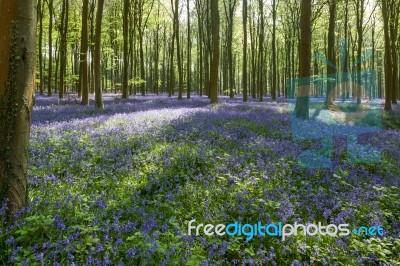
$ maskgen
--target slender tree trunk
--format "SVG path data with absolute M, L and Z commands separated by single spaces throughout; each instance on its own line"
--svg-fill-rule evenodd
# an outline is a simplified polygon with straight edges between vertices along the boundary
M 276 46 L 276 12 L 277 14 L 276 7 L 276 0 L 273 0 L 272 8 L 273 16 L 272 38 L 272 89 L 271 87 L 272 100 L 276 100 L 277 77 L 277 65 Z
M 76 44 L 71 44 L 71 47 L 73 51 L 73 55 L 71 52 L 71 59 L 73 63 L 72 70 L 73 75 L 77 76 L 78 77 L 80 76 L 79 65 L 80 56 L 79 52 L 80 52 L 78 43 L 74 43 Z M 78 79 L 73 81 L 73 91 L 77 93 L 78 97 L 81 97 L 81 90 L 79 84 L 80 84 L 79 77 Z M 76 20 L 76 18 L 73 19 Z
M 90 13 L 90 54 L 91 58 L 94 58 L 94 41 L 95 43 L 94 36 L 95 35 L 94 31 L 95 25 L 94 27 L 95 15 L 95 11 L 96 7 L 95 2 L 94 0 L 91 0 Z M 89 71 L 90 69 L 89 76 L 90 74 L 89 83 L 90 93 L 94 93 L 95 92 L 94 81 L 94 60 L 92 60 L 91 59 Z M 117 36 L 114 37 L 117 38 Z
M 224 64 L 224 72 L 228 71 L 228 79 L 229 85 L 226 86 L 224 81 L 224 87 L 229 86 L 229 94 L 230 98 L 234 98 L 234 82 L 235 82 L 233 62 L 233 34 L 234 18 L 234 14 L 237 4 L 237 0 L 223 0 L 225 14 L 226 22 L 226 53 L 225 53 L 227 60 Z
M 392 104 L 397 104 L 397 101 L 398 95 L 397 95 L 399 87 L 398 66 L 398 51 L 397 49 L 398 45 L 397 41 L 398 35 L 399 17 L 400 9 L 400 3 L 397 1 L 392 1 L 391 4 L 391 13 L 390 26 L 389 24 L 390 32 L 391 46 L 392 66 L 393 70 L 392 79 L 393 79 L 392 84 L 392 93 L 391 91 Z
M 55 44 L 55 63 L 54 84 L 55 92 L 58 92 L 58 78 L 57 78 L 59 74 L 60 51 L 60 47 L 59 42 L 60 44 L 60 38 L 57 38 Z
M 129 25 L 128 21 L 129 15 L 129 9 L 130 5 L 129 0 L 124 0 L 123 22 L 123 74 L 122 95 L 123 100 L 128 98 L 128 83 L 129 57 L 129 46 L 128 42 L 129 38 Z
M 264 27 L 265 27 L 264 22 L 264 9 L 263 0 L 258 0 L 259 8 L 260 23 L 259 24 L 259 37 L 258 64 L 258 73 L 257 77 L 258 81 L 257 83 L 259 94 L 259 100 L 263 102 L 264 90 L 264 84 L 263 80 L 264 74 L 264 34 L 265 30 Z
M 43 13 L 44 15 L 42 0 L 38 0 L 38 11 L 37 13 L 39 21 L 39 31 L 38 50 L 39 70 L 39 82 L 40 80 L 39 87 L 40 95 L 43 95 L 44 91 L 43 76 L 43 53 L 42 49 L 43 45 Z
M 372 37 L 372 49 L 371 64 L 371 68 L 373 71 L 374 75 L 370 75 L 370 80 L 372 95 L 372 99 L 378 98 L 377 97 L 376 86 L 375 63 L 376 59 L 376 55 L 375 46 L 376 48 L 375 39 L 376 21 L 374 15 L 372 29 L 371 28 Z
M 61 25 L 60 28 L 60 69 L 59 76 L 60 81 L 59 88 L 59 97 L 61 100 L 64 96 L 65 80 L 65 75 L 67 60 L 66 52 L 67 44 L 67 40 L 68 18 L 68 0 L 63 0 L 62 3 Z
M 197 35 L 198 49 L 197 51 L 198 55 L 198 73 L 199 71 L 198 78 L 198 88 L 199 94 L 202 98 L 203 94 L 203 87 L 204 81 L 203 81 L 204 59 L 204 53 L 203 42 L 204 36 L 203 29 L 202 25 L 203 21 L 202 2 L 200 0 L 196 0 L 195 2 L 197 14 L 197 18 L 198 36 Z
M 0 38 L 2 41 L 2 47 L 0 50 L 0 91 L 0 204 L 8 199 L 8 214 L 11 219 L 16 218 L 11 215 L 21 210 L 28 202 L 27 178 L 28 156 L 28 148 L 30 131 L 31 115 L 34 97 L 35 82 L 36 50 L 36 1 L 26 0 L 18 0 L 14 1 L 0 0 Z
M 336 82 L 336 66 L 335 43 L 335 34 L 336 12 L 336 8 L 337 0 L 330 0 L 329 3 L 329 18 L 328 41 L 328 57 L 327 72 L 328 78 L 327 91 L 325 103 L 325 108 L 330 108 L 333 104 L 333 96 L 334 92 L 331 91 L 335 88 Z
M 88 105 L 89 103 L 89 95 L 88 72 L 88 64 L 87 60 L 88 44 L 88 0 L 83 0 L 82 17 L 81 42 L 80 65 L 80 89 L 82 93 L 82 105 Z
M 48 61 L 49 59 L 48 66 L 48 83 L 47 92 L 49 97 L 52 96 L 52 75 L 53 51 L 52 40 L 53 40 L 52 36 L 53 26 L 53 11 L 54 13 L 53 6 L 53 0 L 49 0 L 48 2 L 49 16 L 49 23 L 48 42 L 49 50 Z
M 257 43 L 256 36 L 256 32 L 254 24 L 255 24 L 254 19 L 254 14 L 253 14 L 250 19 L 250 29 L 251 49 L 251 95 L 253 99 L 256 99 L 256 71 L 257 67 L 255 66 L 257 65 L 256 54 L 257 47 L 256 44 Z
M 297 99 L 295 109 L 296 117 L 304 119 L 309 119 L 309 106 L 310 84 L 310 80 L 311 52 L 311 23 L 312 7 L 311 0 L 302 0 L 301 3 L 300 28 L 300 40 L 299 63 L 299 86 L 297 92 Z
M 390 20 L 388 6 L 388 0 L 382 0 L 382 12 L 384 27 L 385 52 L 385 105 L 384 110 L 388 111 L 392 110 L 391 102 L 392 96 L 393 68 L 391 52 L 390 25 L 389 27 Z
M 141 89 L 141 95 L 144 96 L 145 96 L 146 92 L 145 87 L 145 83 L 143 82 L 142 81 L 145 80 L 146 80 L 145 71 L 145 61 L 144 56 L 143 37 L 143 32 L 140 31 L 139 34 L 139 45 L 140 63 L 140 71 L 141 79 L 142 79 L 140 87 Z
M 292 17 L 291 15 L 292 21 L 291 25 L 292 24 L 294 35 L 295 35 L 292 42 L 291 49 L 292 47 L 291 54 L 291 59 L 292 65 L 291 70 L 292 72 L 291 77 L 292 75 L 291 93 L 291 97 L 289 98 L 294 98 L 294 80 L 293 80 L 296 75 L 296 66 L 297 68 L 296 61 L 296 57 L 295 53 L 296 47 L 296 39 L 299 40 L 299 30 L 296 30 L 295 25 L 295 24 L 297 20 L 295 18 L 295 12 L 292 12 Z
M 102 96 L 101 79 L 101 36 L 102 22 L 103 14 L 104 0 L 98 0 L 98 6 L 96 18 L 95 39 L 94 57 L 95 85 L 95 104 L 96 108 L 100 108 L 103 109 L 104 107 Z
M 173 12 L 174 16 L 174 33 L 176 40 L 177 63 L 178 65 L 178 99 L 182 99 L 183 93 L 183 77 L 181 49 L 180 41 L 180 37 L 179 30 L 180 32 L 179 21 L 179 0 L 175 0 L 174 8 Z
M 204 17 L 206 22 L 207 23 L 202 26 L 207 30 L 205 30 L 204 39 L 204 54 L 205 58 L 204 63 L 205 72 L 204 89 L 204 94 L 208 96 L 208 98 L 211 98 L 210 93 L 211 71 L 212 55 L 213 51 L 212 44 L 212 23 L 210 13 L 211 6 L 210 4 L 210 0 L 206 0 L 205 14 Z
M 248 100 L 248 95 L 247 76 L 247 8 L 247 0 L 243 0 L 243 35 L 244 33 L 243 40 L 243 70 L 242 75 L 243 79 L 242 83 L 243 89 L 243 102 L 247 102 Z
M 134 44 L 136 39 L 135 36 L 134 38 L 135 34 L 136 27 L 134 23 L 134 20 L 131 8 L 129 8 L 129 25 L 130 29 L 129 34 L 129 66 L 130 64 L 129 73 L 131 79 L 135 78 L 134 74 L 134 70 L 136 62 L 135 62 L 134 58 L 135 44 Z M 133 83 L 129 83 L 129 81 L 128 80 L 129 94 L 129 95 L 133 94 Z
M 229 36 L 228 48 L 227 52 L 228 54 L 229 84 L 229 89 L 230 95 L 229 93 L 230 98 L 234 98 L 235 95 L 234 90 L 235 84 L 234 86 L 235 79 L 234 75 L 233 54 L 233 47 L 232 49 L 233 43 L 233 29 L 234 17 L 233 19 L 236 2 L 235 0 L 234 2 L 230 8 L 229 13 L 230 11 L 229 18 L 230 16 L 229 28 L 229 32 L 228 36 Z
M 174 37 L 175 32 L 173 32 L 171 39 L 172 39 L 171 44 L 170 50 L 170 54 L 169 73 L 169 79 L 168 94 L 170 98 L 174 93 L 175 81 L 175 74 L 173 65 L 174 61 L 174 53 L 175 35 Z
M 356 13 L 357 21 L 356 19 L 357 27 L 357 56 L 358 60 L 360 60 L 362 56 L 363 35 L 363 28 L 364 8 L 364 1 L 366 0 L 357 0 L 356 5 Z M 361 83 L 362 85 L 361 76 L 361 70 L 362 68 L 361 63 L 360 61 L 357 65 L 357 83 L 358 85 L 356 91 L 357 99 L 357 103 L 360 104 L 361 102 Z
M 154 39 L 154 46 L 155 44 L 154 51 L 154 66 L 153 71 L 154 75 L 153 86 L 154 90 L 153 88 L 154 93 L 158 95 L 159 91 L 159 85 L 160 87 L 159 80 L 159 37 L 159 28 L 157 25 L 157 28 L 154 33 L 155 34 Z
M 188 16 L 187 23 L 187 74 L 186 80 L 187 84 L 187 98 L 190 98 L 191 90 L 191 74 L 192 70 L 191 63 L 191 47 L 192 45 L 191 40 L 191 36 L 190 9 L 190 0 L 187 0 L 187 18 Z
M 212 48 L 211 70 L 210 77 L 210 103 L 218 103 L 218 80 L 219 58 L 220 54 L 219 39 L 220 39 L 219 32 L 220 20 L 218 2 L 214 0 L 210 0 L 211 24 Z
M 167 58 L 166 53 L 167 49 L 166 26 L 164 22 L 163 29 L 164 27 L 163 34 L 163 48 L 162 65 L 162 75 L 161 79 L 162 85 L 162 92 L 165 92 L 167 87 L 166 88 L 167 71 L 166 67 L 167 63 Z
M 349 97 L 349 93 L 348 82 L 349 81 L 348 74 L 349 65 L 348 40 L 348 1 L 346 0 L 345 2 L 344 33 L 344 40 L 342 43 L 341 49 L 342 59 L 342 70 L 343 74 L 341 82 L 342 86 L 342 101 L 346 101 L 344 100 Z

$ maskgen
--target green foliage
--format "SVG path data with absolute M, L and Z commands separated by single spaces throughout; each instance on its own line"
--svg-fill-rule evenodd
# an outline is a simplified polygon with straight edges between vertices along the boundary
M 128 81 L 129 85 L 139 86 L 143 84 L 146 84 L 147 82 L 147 81 L 140 78 L 141 77 L 136 77 L 133 79 L 131 79 Z

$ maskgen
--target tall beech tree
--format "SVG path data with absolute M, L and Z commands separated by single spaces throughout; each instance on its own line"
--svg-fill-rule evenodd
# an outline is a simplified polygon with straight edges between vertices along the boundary
M 146 80 L 145 65 L 144 39 L 145 29 L 146 29 L 149 17 L 152 11 L 155 0 L 134 0 L 134 13 L 137 18 L 137 29 L 139 44 L 140 67 L 140 75 L 142 80 Z M 141 82 L 140 89 L 143 96 L 146 94 L 146 87 L 144 82 Z
M 80 64 L 80 78 L 79 82 L 80 90 L 82 94 L 82 105 L 89 105 L 89 95 L 88 72 L 88 54 L 87 56 L 88 50 L 88 20 L 89 4 L 89 0 L 83 0 L 82 14 L 81 33 L 81 41 Z
M 304 119 L 309 119 L 309 104 L 310 90 L 311 58 L 311 37 L 312 33 L 311 29 L 312 1 L 310 0 L 301 0 L 300 27 L 299 69 L 299 79 L 297 91 L 297 99 L 295 109 L 296 117 Z
M 38 0 L 38 7 L 37 16 L 39 25 L 38 26 L 38 52 L 39 76 L 39 80 L 40 84 L 39 85 L 39 89 L 40 95 L 43 95 L 44 91 L 43 76 L 44 78 L 43 71 L 43 31 L 44 33 L 43 26 L 44 11 L 43 4 L 44 0 Z
M 128 75 L 129 67 L 128 63 L 129 53 L 129 22 L 128 24 L 129 18 L 129 11 L 130 7 L 129 0 L 124 0 L 123 13 L 123 57 L 124 61 L 123 66 L 123 75 L 122 94 L 122 98 L 127 99 L 128 97 L 128 90 L 129 92 L 128 83 Z
M 220 46 L 220 38 L 219 33 L 220 21 L 219 8 L 218 1 L 212 0 L 208 0 L 210 1 L 211 23 L 211 32 L 212 54 L 210 68 L 210 103 L 218 103 L 218 75 L 220 51 L 219 52 Z
M 157 8 L 156 27 L 154 31 L 154 56 L 153 54 L 154 61 L 154 83 L 153 87 L 154 87 L 153 91 L 158 95 L 159 94 L 160 82 L 159 72 L 160 72 L 159 68 L 160 50 L 160 37 L 159 37 L 161 29 L 160 22 L 160 7 L 158 4 Z
M 65 80 L 67 60 L 67 41 L 69 13 L 68 10 L 69 4 L 69 0 L 63 0 L 62 3 L 61 20 L 61 24 L 59 28 L 60 36 L 60 55 L 59 62 L 60 66 L 59 75 L 59 97 L 61 100 L 64 96 L 65 86 Z
M 238 2 L 238 0 L 225 0 L 223 1 L 225 17 L 227 26 L 226 25 L 227 30 L 226 31 L 226 47 L 227 61 L 227 65 L 229 77 L 228 79 L 229 93 L 230 98 L 234 98 L 234 83 L 235 79 L 234 75 L 233 56 L 233 37 L 234 17 L 234 13 L 236 9 Z
M 349 88 L 348 84 L 349 78 L 348 72 L 349 68 L 348 36 L 348 24 L 349 14 L 348 5 L 348 1 L 345 1 L 344 12 L 344 41 L 342 41 L 341 46 L 341 54 L 343 55 L 342 62 L 342 71 L 343 75 L 341 80 L 342 88 L 342 99 L 343 101 L 347 98 L 349 97 Z
M 94 74 L 95 94 L 95 104 L 96 108 L 100 108 L 103 109 L 104 107 L 102 96 L 101 77 L 101 37 L 102 23 L 104 3 L 104 0 L 98 0 L 98 4 L 96 18 L 95 36 L 94 59 L 94 70 L 95 76 Z
M 36 1 L 28 0 L 17 0 L 13 1 L 5 0 L 0 0 L 0 38 L 2 41 L 2 47 L 0 50 L 0 92 L 0 202 L 4 202 L 8 198 L 8 211 L 10 215 L 19 211 L 28 203 L 27 179 L 28 153 L 28 147 L 30 131 L 31 115 L 34 97 L 35 79 L 36 53 Z
M 391 100 L 392 98 L 393 74 L 394 76 L 393 69 L 393 65 L 391 53 L 392 51 L 390 31 L 390 14 L 389 5 L 391 0 L 382 0 L 382 14 L 384 26 L 384 31 L 385 53 L 385 105 L 384 110 L 388 111 L 392 110 L 392 104 Z
M 277 11 L 277 7 L 276 0 L 273 0 L 272 5 L 273 27 L 272 25 L 272 74 L 272 86 L 271 91 L 272 99 L 274 100 L 276 99 L 277 81 L 277 59 L 276 50 L 277 52 L 276 43 L 276 25 Z
M 190 9 L 190 0 L 187 0 L 187 4 L 186 2 L 187 8 L 187 55 L 187 75 L 186 80 L 187 98 L 190 98 L 191 96 L 191 76 L 192 68 L 191 64 L 192 51 L 191 28 Z
M 52 96 L 52 88 L 53 82 L 52 84 L 53 60 L 53 32 L 53 24 L 54 4 L 54 0 L 47 0 L 49 12 L 49 18 L 48 39 L 48 67 L 47 90 L 48 96 Z
M 178 76 L 178 99 L 182 99 L 183 93 L 183 67 L 182 63 L 181 46 L 181 42 L 179 18 L 179 0 L 171 0 L 171 3 L 173 15 L 173 28 L 176 45 L 177 60 Z M 171 52 L 174 53 L 173 49 Z
M 258 0 L 259 21 L 258 26 L 258 56 L 257 77 L 257 89 L 260 101 L 263 101 L 264 91 L 264 77 L 265 73 L 264 68 L 265 70 L 264 59 L 264 50 L 265 32 L 264 11 L 264 7 L 263 0 Z
M 357 41 L 357 58 L 360 60 L 362 56 L 363 36 L 364 12 L 365 14 L 365 0 L 356 0 L 356 19 Z M 356 92 L 357 102 L 359 105 L 361 102 L 361 85 L 362 81 L 361 72 L 362 66 L 360 61 L 357 65 L 357 72 L 356 77 L 358 85 L 359 84 L 356 88 Z
M 248 43 L 247 36 L 247 18 L 248 14 L 247 13 L 248 11 L 247 0 L 243 0 L 242 4 L 243 6 L 243 15 L 242 13 L 243 19 L 243 63 L 242 76 L 243 98 L 243 102 L 247 102 L 248 100 L 248 90 L 247 69 L 247 41 Z
M 336 12 L 337 0 L 331 0 L 328 2 L 329 6 L 329 18 L 328 41 L 328 57 L 327 72 L 328 76 L 327 89 L 325 104 L 326 108 L 330 108 L 333 104 L 333 91 L 331 91 L 335 88 L 336 82 L 336 65 L 335 42 L 335 30 L 336 16 Z
M 399 50 L 398 49 L 399 45 L 398 41 L 399 36 L 399 32 L 400 2 L 395 0 L 389 0 L 390 19 L 389 23 L 390 35 L 391 46 L 392 66 L 392 93 L 391 91 L 392 104 L 397 104 L 397 100 L 399 96 L 399 69 L 398 64 L 399 66 L 398 57 Z

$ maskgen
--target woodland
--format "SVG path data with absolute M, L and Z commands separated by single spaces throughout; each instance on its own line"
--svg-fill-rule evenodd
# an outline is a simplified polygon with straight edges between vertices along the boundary
M 0 1 L 0 265 L 383 265 L 398 265 L 400 261 L 400 59 L 400 0 L 4 0 Z M 246 238 L 248 230 L 237 236 L 190 234 L 190 223 L 194 219 L 196 224 L 296 224 L 348 225 L 349 235 L 297 233 L 284 239 L 255 232 L 251 240 Z M 383 233 L 377 235 L 367 229 L 372 227 L 383 228 Z

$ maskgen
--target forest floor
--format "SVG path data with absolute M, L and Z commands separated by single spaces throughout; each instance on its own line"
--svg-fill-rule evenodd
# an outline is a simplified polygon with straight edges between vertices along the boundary
M 400 132 L 395 118 L 390 124 L 384 116 L 382 128 L 357 132 L 357 145 L 379 150 L 380 161 L 356 161 L 348 151 L 345 137 L 334 136 L 330 148 L 323 150 L 324 142 L 311 140 L 309 134 L 323 129 L 309 125 L 301 130 L 290 115 L 287 100 L 242 103 L 240 99 L 221 98 L 219 104 L 209 105 L 209 99 L 197 97 L 180 100 L 163 96 L 136 96 L 124 101 L 115 95 L 105 94 L 105 110 L 97 110 L 92 106 L 83 107 L 74 100 L 59 102 L 57 98 L 37 96 L 33 114 L 30 148 L 29 186 L 30 208 L 25 211 L 25 218 L 12 225 L 0 225 L 0 264 L 19 263 L 30 265 L 278 265 L 399 265 L 400 259 Z M 350 230 L 362 226 L 380 226 L 384 228 L 383 236 L 378 237 L 353 234 L 333 237 L 329 235 L 305 236 L 301 233 L 283 240 L 279 237 L 256 235 L 246 242 L 247 236 L 188 235 L 188 222 L 194 219 L 193 225 L 203 224 L 256 223 L 293 223 L 349 224 Z M 322 150 L 322 155 L 331 160 L 330 168 L 310 168 L 299 159 L 308 150 Z M 328 123 L 326 128 L 338 129 Z M 0 211 L 0 221 L 4 213 L 3 207 Z

